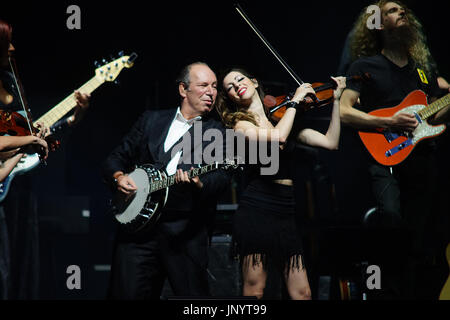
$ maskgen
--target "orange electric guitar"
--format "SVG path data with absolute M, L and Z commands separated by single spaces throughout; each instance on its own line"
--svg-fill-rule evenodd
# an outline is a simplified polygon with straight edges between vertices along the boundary
M 379 109 L 368 114 L 381 117 L 391 117 L 399 113 L 405 113 L 414 115 L 419 123 L 418 127 L 411 133 L 393 131 L 389 129 L 379 129 L 372 131 L 360 131 L 359 135 L 365 146 L 376 161 L 381 164 L 387 166 L 393 166 L 399 164 L 408 157 L 418 143 L 425 139 L 435 137 L 443 133 L 446 129 L 446 125 L 433 126 L 428 123 L 427 119 L 444 108 L 450 105 L 450 93 L 429 105 L 428 106 L 426 94 L 423 91 L 417 90 L 411 93 L 403 100 L 401 104 L 395 107 Z

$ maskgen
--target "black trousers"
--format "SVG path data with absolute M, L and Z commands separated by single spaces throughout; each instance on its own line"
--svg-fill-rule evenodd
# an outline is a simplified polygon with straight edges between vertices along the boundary
M 435 156 L 431 153 L 424 152 L 413 154 L 401 164 L 392 168 L 386 167 L 376 164 L 369 165 L 369 172 L 371 177 L 372 187 L 378 208 L 379 222 L 380 226 L 394 230 L 398 230 L 392 240 L 392 247 L 379 248 L 386 251 L 395 250 L 400 255 L 404 255 L 404 259 L 397 256 L 395 260 L 396 265 L 391 264 L 389 274 L 385 278 L 387 285 L 391 285 L 401 298 L 413 298 L 419 295 L 417 285 L 420 275 L 419 271 L 427 260 L 426 240 L 433 235 L 427 233 L 427 222 L 434 213 L 437 194 L 436 190 L 437 168 Z M 396 253 L 391 252 L 392 256 L 396 257 Z M 387 283 L 391 279 L 391 284 Z
M 18 300 L 39 299 L 39 293 L 40 267 L 39 246 L 39 223 L 37 205 L 37 200 L 35 194 L 31 192 L 27 184 L 29 178 L 25 175 L 16 177 L 11 186 L 8 196 L 0 205 L 0 300 Z
M 168 279 L 175 296 L 204 296 L 209 296 L 208 275 L 207 269 L 208 257 L 207 253 L 208 239 L 206 226 L 199 225 L 191 226 L 189 221 L 183 221 L 160 222 L 152 229 L 144 235 L 132 236 L 124 234 L 119 231 L 116 241 L 111 272 L 110 286 L 108 295 L 110 299 L 160 299 L 165 280 Z M 183 229 L 180 233 L 179 228 Z

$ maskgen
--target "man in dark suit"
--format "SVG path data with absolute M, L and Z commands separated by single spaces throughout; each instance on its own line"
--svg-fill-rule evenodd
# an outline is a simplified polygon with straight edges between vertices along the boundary
M 119 145 L 108 157 L 104 166 L 104 177 L 117 191 L 130 196 L 137 190 L 135 183 L 127 174 L 136 165 L 151 163 L 157 167 L 166 170 L 168 175 L 176 174 L 176 184 L 170 188 L 167 202 L 157 223 L 148 231 L 130 235 L 119 228 L 113 258 L 109 296 L 114 299 L 159 299 L 166 277 L 169 281 L 175 296 L 209 296 L 207 273 L 207 231 L 210 208 L 229 182 L 228 173 L 218 170 L 190 179 L 187 174 L 187 170 L 202 164 L 194 161 L 202 158 L 201 152 L 209 143 L 202 138 L 205 131 L 209 129 L 219 130 L 224 134 L 225 130 L 221 123 L 209 117 L 217 95 L 217 80 L 215 74 L 205 63 L 197 62 L 184 68 L 178 80 L 181 99 L 181 107 L 167 110 L 146 111 Z M 198 143 L 195 148 L 190 147 L 190 154 L 184 150 L 175 149 L 180 142 L 186 140 Z M 217 150 L 223 150 L 223 142 L 212 142 L 222 144 Z M 186 164 L 186 159 L 195 160 Z

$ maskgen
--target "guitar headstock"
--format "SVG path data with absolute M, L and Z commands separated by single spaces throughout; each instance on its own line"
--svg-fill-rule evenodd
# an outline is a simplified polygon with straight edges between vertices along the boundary
M 121 71 L 125 68 L 130 68 L 133 66 L 134 62 L 137 57 L 137 53 L 133 53 L 129 56 L 123 56 L 103 65 L 98 67 L 95 71 L 96 77 L 105 82 L 109 81 L 110 82 L 115 81 Z

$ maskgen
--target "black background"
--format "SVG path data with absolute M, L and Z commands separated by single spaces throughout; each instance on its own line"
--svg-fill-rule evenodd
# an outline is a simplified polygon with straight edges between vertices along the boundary
M 35 189 L 42 202 L 41 208 L 55 207 L 58 212 L 53 215 L 48 208 L 41 214 L 44 227 L 41 231 L 44 268 L 46 261 L 53 259 L 49 272 L 42 281 L 43 297 L 58 298 L 76 297 L 89 298 L 101 298 L 106 280 L 90 278 L 85 282 L 84 291 L 75 293 L 65 291 L 65 266 L 76 264 L 90 268 L 95 264 L 109 264 L 114 226 L 112 219 L 106 212 L 109 192 L 101 180 L 101 163 L 144 110 L 157 107 L 173 107 L 179 102 L 174 80 L 182 67 L 193 61 L 205 61 L 215 70 L 241 64 L 268 83 L 282 83 L 288 88 L 296 87 L 294 82 L 235 11 L 233 5 L 234 1 L 185 2 L 160 1 L 82 1 L 38 2 L 18 1 L 6 3 L 2 1 L 0 17 L 13 24 L 13 40 L 20 74 L 34 117 L 40 116 L 92 77 L 95 69 L 94 63 L 122 51 L 127 55 L 136 51 L 138 57 L 133 68 L 122 71 L 118 78 L 119 84 L 106 83 L 93 93 L 90 109 L 83 122 L 64 136 L 61 148 L 49 157 L 48 165 L 33 172 Z M 356 17 L 368 1 L 240 1 L 243 8 L 271 44 L 305 82 L 326 81 L 330 75 L 336 75 L 344 41 Z M 339 152 L 319 151 L 319 159 L 331 184 L 336 188 L 337 204 L 331 214 L 336 214 L 338 224 L 358 223 L 363 213 L 373 205 L 366 177 L 351 144 L 346 144 L 348 131 L 344 129 Z M 448 61 L 446 12 L 440 2 L 420 1 L 406 1 L 423 23 L 432 53 L 443 76 L 450 79 L 450 65 Z M 448 168 L 448 132 L 440 137 L 441 194 L 436 196 L 443 214 L 448 214 Z M 66 25 L 68 5 L 77 4 L 81 10 L 81 30 L 69 30 Z M 312 126 L 320 130 L 326 129 L 330 108 L 307 114 Z M 89 222 L 74 216 L 68 206 L 70 200 L 73 207 L 88 208 L 90 212 Z M 47 221 L 55 222 L 51 227 L 45 227 Z

